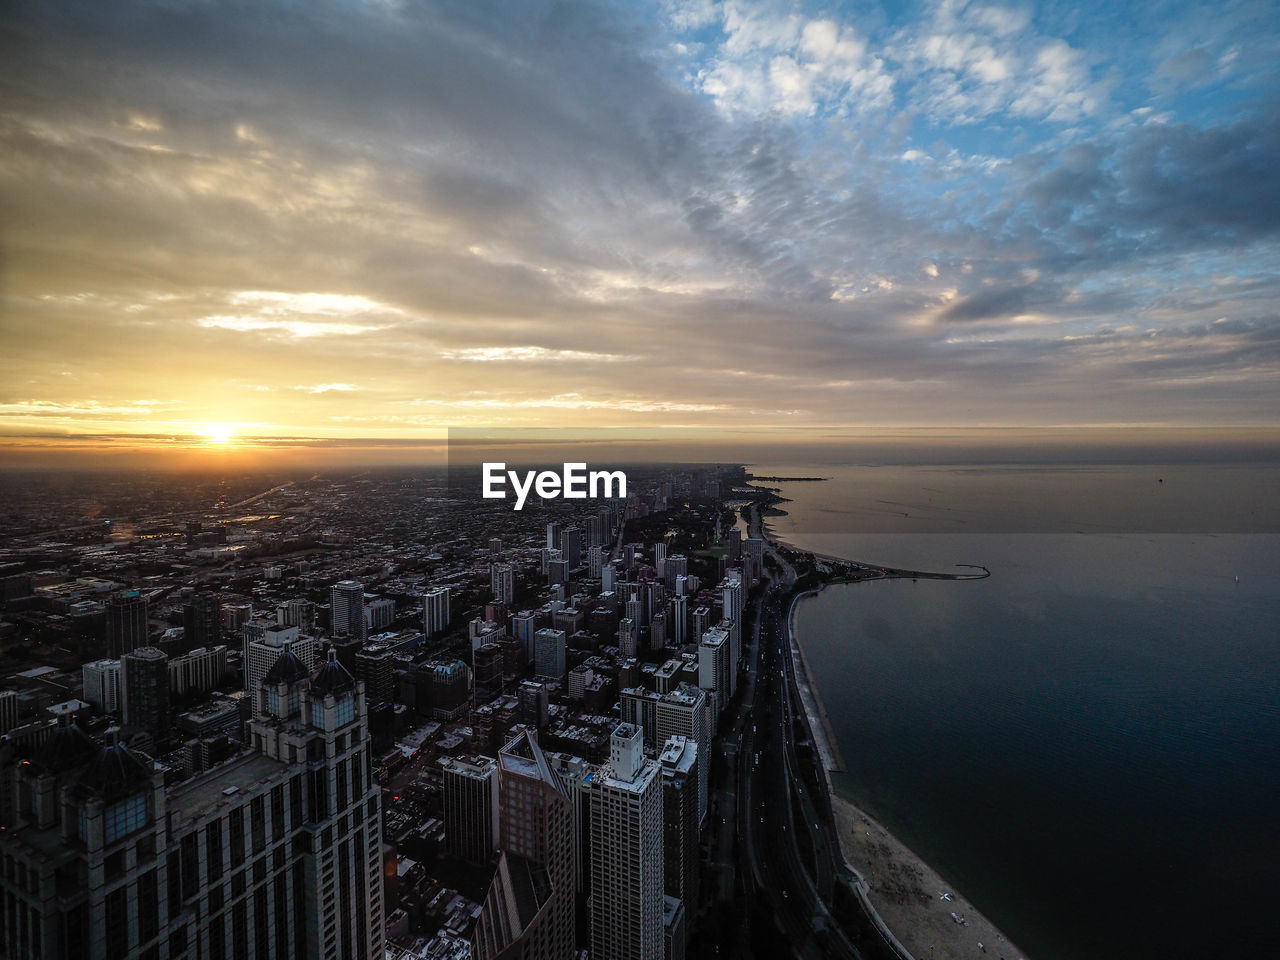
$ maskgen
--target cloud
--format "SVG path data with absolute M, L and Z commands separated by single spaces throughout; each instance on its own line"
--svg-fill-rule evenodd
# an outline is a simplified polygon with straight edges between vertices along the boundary
M 10 392 L 4 423 L 41 418 L 261 422 L 307 428 L 409 429 L 460 416 L 517 418 L 528 423 L 686 420 L 713 424 L 878 422 L 1024 417 L 1053 422 L 1105 420 L 1118 397 L 1128 419 L 1191 415 L 1217 377 L 1205 416 L 1248 421 L 1271 415 L 1279 399 L 1266 317 L 1274 314 L 1280 177 L 1274 76 L 1261 53 L 1277 30 L 1233 8 L 1213 30 L 1190 10 L 1169 13 L 1169 30 L 1121 25 L 1098 12 L 943 3 L 888 16 L 792 3 L 665 3 L 650 9 L 595 3 L 308 4 L 151 6 L 104 1 L 96 4 L 15 4 L 0 43 L 0 196 L 5 197 L 0 373 Z M 1197 57 L 1220 79 L 1194 84 Z M 162 397 L 164 410 L 133 405 L 137 396 Z

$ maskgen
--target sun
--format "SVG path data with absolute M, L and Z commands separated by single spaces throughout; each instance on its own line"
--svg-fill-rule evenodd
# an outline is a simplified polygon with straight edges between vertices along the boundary
M 231 425 L 225 424 L 209 424 L 201 431 L 209 443 L 218 444 L 227 444 L 233 442 L 236 436 L 235 428 Z

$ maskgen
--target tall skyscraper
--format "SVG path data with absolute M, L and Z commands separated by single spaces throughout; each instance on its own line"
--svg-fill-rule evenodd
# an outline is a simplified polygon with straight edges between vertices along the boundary
M 708 694 L 699 687 L 688 683 L 680 683 L 675 689 L 664 695 L 655 705 L 655 743 L 664 744 L 674 736 L 682 736 L 696 743 L 698 750 L 698 778 L 699 824 L 705 819 L 709 798 L 709 774 L 714 726 Z
M 221 643 L 222 631 L 221 601 L 215 593 L 197 593 L 184 606 L 184 618 L 183 649 L 188 650 L 203 647 L 210 648 Z
M 711 628 L 704 633 L 698 649 L 699 663 L 699 686 L 706 690 L 713 701 L 712 716 L 717 719 L 730 700 L 730 675 L 733 670 L 730 657 L 730 644 L 728 632 L 719 628 Z
M 293 655 L 306 665 L 314 665 L 317 657 L 316 641 L 313 637 L 301 635 L 297 627 L 269 623 L 260 629 L 250 629 L 254 625 L 250 624 L 245 627 L 245 640 L 242 660 L 246 692 L 252 696 L 273 665 L 287 647 L 291 648 Z M 257 716 L 257 698 L 253 697 L 252 713 Z
M 504 677 L 502 649 L 498 643 L 488 642 L 473 651 L 473 668 L 474 702 L 477 706 L 489 703 L 502 692 Z
M 120 692 L 121 664 L 119 660 L 102 659 L 82 665 L 83 698 L 103 713 L 117 713 L 120 709 L 121 696 Z
M 448 586 L 440 586 L 427 591 L 424 597 L 424 634 L 429 638 L 438 634 L 448 626 L 450 621 L 450 591 Z
M 511 604 L 514 599 L 514 569 L 510 563 L 493 563 L 491 567 L 491 591 L 494 598 L 505 604 Z
M 590 922 L 591 956 L 600 960 L 659 960 L 663 955 L 663 857 L 661 781 L 659 764 L 644 757 L 642 731 L 633 725 L 619 723 L 611 738 L 610 762 L 592 781 L 590 816 L 591 858 Z
M 559 546 L 562 559 L 567 563 L 569 570 L 575 570 L 582 564 L 583 530 L 575 526 L 566 528 L 561 533 Z
M 304 598 L 294 598 L 283 603 L 277 604 L 276 611 L 277 623 L 285 625 L 298 627 L 301 633 L 310 634 L 314 630 L 315 622 L 316 604 Z
M 566 633 L 562 630 L 546 628 L 534 632 L 534 651 L 533 658 L 536 677 L 550 680 L 563 681 L 566 671 Z
M 391 650 L 381 645 L 373 645 L 356 652 L 354 656 L 355 669 L 354 673 L 364 683 L 367 699 L 371 704 L 392 701 L 395 692 L 394 659 Z
M 559 550 L 562 526 L 559 522 L 548 522 L 546 529 L 546 548 Z
M 34 749 L 14 771 L 14 788 L 30 801 L 15 805 L 0 840 L 0 922 L 0 954 L 10 960 L 93 960 L 199 956 L 215 960 L 249 957 L 381 960 L 384 952 L 379 789 L 373 777 L 362 687 L 336 663 L 325 664 L 312 677 L 291 652 L 280 658 L 260 691 L 265 718 L 252 724 L 251 749 L 209 771 L 166 788 L 162 769 L 120 743 L 97 744 L 69 721 L 57 729 L 43 749 Z
M 664 890 L 666 894 L 696 907 L 699 895 L 699 844 L 700 822 L 698 791 L 698 748 L 696 743 L 681 736 L 672 736 L 663 746 L 658 758 L 662 776 L 664 852 Z
M 109 658 L 118 659 L 125 653 L 148 644 L 148 610 L 146 601 L 136 589 L 108 599 L 105 606 L 106 643 Z
M 121 659 L 121 706 L 124 725 L 149 732 L 158 745 L 165 745 L 169 735 L 169 688 L 168 657 L 160 650 L 153 647 L 140 647 L 123 655 Z
M 484 904 L 473 941 L 477 960 L 501 956 L 526 960 L 570 960 L 574 955 L 575 831 L 573 802 L 566 788 L 552 770 L 535 739 L 523 731 L 498 754 L 500 857 L 498 870 Z
M 449 852 L 466 861 L 479 864 L 488 862 L 497 849 L 499 817 L 497 763 L 490 757 L 475 757 L 442 758 L 444 807 L 445 839 Z
M 334 584 L 331 589 L 331 635 L 339 637 L 348 636 L 365 637 L 364 594 L 363 586 L 356 581 L 344 580 Z

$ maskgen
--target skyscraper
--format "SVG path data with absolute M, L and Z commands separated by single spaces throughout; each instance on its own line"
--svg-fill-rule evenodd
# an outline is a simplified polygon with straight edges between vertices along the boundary
M 498 791 L 497 762 L 492 758 L 477 756 L 442 758 L 445 836 L 447 848 L 453 855 L 472 863 L 486 863 L 498 847 Z
M 86 701 L 92 704 L 100 711 L 107 713 L 119 712 L 121 697 L 120 692 L 121 664 L 119 660 L 102 659 L 82 665 L 83 696 Z
M 573 802 L 566 788 L 551 769 L 536 740 L 526 730 L 499 752 L 499 819 L 501 859 L 473 937 L 477 960 L 500 956 L 528 960 L 567 960 L 574 956 L 575 831 Z
M 700 822 L 698 791 L 698 745 L 683 736 L 671 736 L 663 746 L 658 758 L 662 774 L 664 853 L 664 892 L 696 909 L 699 893 L 699 844 Z
M 598 960 L 660 960 L 663 954 L 663 855 L 661 781 L 659 764 L 644 757 L 642 732 L 632 724 L 618 724 L 611 738 L 610 763 L 592 781 L 590 817 L 591 857 L 590 928 L 591 955 Z
M 106 605 L 106 638 L 108 657 L 118 659 L 125 653 L 147 644 L 148 636 L 148 613 L 146 601 L 136 589 L 108 599 Z
M 546 628 L 534 632 L 534 655 L 535 677 L 559 681 L 564 679 L 566 671 L 566 633 L 562 630 Z
M 166 744 L 169 733 L 169 688 L 168 657 L 160 650 L 153 647 L 140 647 L 123 655 L 121 659 L 121 706 L 124 725 L 149 732 L 158 745 Z
M 317 650 L 314 638 L 300 634 L 297 627 L 274 624 L 268 624 L 259 629 L 246 624 L 243 657 L 243 668 L 246 693 L 252 695 L 286 647 L 290 647 L 294 656 L 307 666 L 313 665 L 316 661 Z M 257 698 L 253 697 L 252 707 L 253 715 L 257 717 Z
M 0 912 L 0 953 L 9 960 L 87 960 L 195 956 L 218 960 L 251 957 L 381 960 L 384 952 L 379 788 L 374 780 L 362 687 L 333 660 L 311 674 L 291 652 L 284 653 L 259 689 L 264 719 L 252 723 L 251 749 L 208 772 L 166 788 L 161 769 L 120 743 L 97 744 L 73 724 L 65 723 L 15 770 L 14 787 L 22 797 L 0 835 Z
M 201 647 L 211 648 L 221 643 L 222 629 L 221 603 L 217 595 L 209 593 L 200 593 L 193 596 L 184 606 L 184 618 L 183 649 L 189 650 Z
M 491 591 L 494 598 L 502 603 L 511 604 L 514 598 L 514 570 L 511 564 L 505 563 L 493 563 L 491 567 Z
M 680 683 L 675 689 L 662 696 L 655 706 L 655 743 L 664 744 L 675 736 L 682 736 L 698 744 L 698 774 L 699 824 L 705 819 L 708 805 L 709 777 L 713 729 L 709 696 L 705 690 L 688 683 Z
M 429 590 L 424 596 L 424 633 L 429 638 L 438 634 L 446 628 L 450 621 L 450 590 L 446 585 Z
M 730 658 L 730 642 L 728 632 L 719 628 L 711 628 L 704 633 L 698 649 L 699 675 L 699 686 L 707 691 L 712 700 L 712 716 L 717 719 L 730 700 L 730 675 L 733 671 Z
M 331 635 L 336 636 L 350 636 L 363 638 L 365 634 L 364 603 L 364 590 L 360 583 L 350 580 L 344 580 L 334 584 L 331 589 Z

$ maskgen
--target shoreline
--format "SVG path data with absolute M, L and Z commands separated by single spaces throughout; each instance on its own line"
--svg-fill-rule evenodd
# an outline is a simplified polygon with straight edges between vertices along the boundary
M 830 583 L 795 595 L 788 612 L 790 653 L 800 669 L 795 671 L 795 681 L 824 777 L 837 830 L 840 852 L 846 868 L 855 879 L 855 892 L 879 921 L 880 926 L 901 957 L 991 957 L 1000 960 L 1026 960 L 1027 955 L 936 870 L 850 798 L 836 788 L 832 774 L 845 771 L 843 757 L 796 626 L 796 612 L 803 600 L 818 596 Z M 776 549 L 781 543 L 761 515 L 761 533 Z

